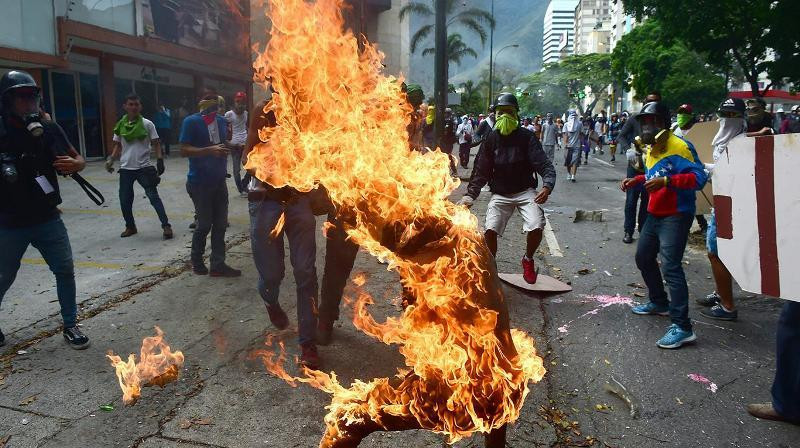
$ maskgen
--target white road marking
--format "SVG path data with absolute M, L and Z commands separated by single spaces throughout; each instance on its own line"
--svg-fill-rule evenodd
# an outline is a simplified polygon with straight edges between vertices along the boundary
M 605 165 L 609 167 L 614 167 L 615 165 L 611 163 L 601 159 L 595 158 L 592 159 L 593 162 L 597 162 Z
M 544 236 L 550 252 L 550 255 L 556 257 L 563 257 L 563 253 L 562 253 L 554 232 L 552 228 L 549 220 L 547 215 L 544 216 L 546 221 L 544 231 Z

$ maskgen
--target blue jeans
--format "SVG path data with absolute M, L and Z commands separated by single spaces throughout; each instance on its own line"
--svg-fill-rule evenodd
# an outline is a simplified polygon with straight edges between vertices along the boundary
M 706 243 L 707 253 L 714 255 L 718 255 L 717 234 L 717 228 L 714 210 L 712 210 L 711 220 L 707 228 Z
M 682 265 L 682 259 L 687 242 L 689 230 L 694 219 L 694 214 L 679 213 L 665 217 L 648 216 L 640 235 L 636 253 L 636 263 L 642 274 L 643 279 L 649 291 L 649 298 L 651 302 L 661 307 L 669 307 L 669 311 L 672 322 L 688 332 L 692 327 L 688 314 L 688 289 Z M 669 289 L 669 301 L 662 281 L 662 270 Z M 661 254 L 661 271 L 658 265 L 656 257 Z
M 168 218 L 162 201 L 157 190 L 159 179 L 154 167 L 148 167 L 136 170 L 130 170 L 120 169 L 119 172 L 120 177 L 119 194 L 121 209 L 127 229 L 136 227 L 132 209 L 134 198 L 134 182 L 138 182 L 142 187 L 151 204 L 155 210 L 163 227 L 169 225 Z
M 228 217 L 228 193 L 225 178 L 219 181 L 204 183 L 197 183 L 187 182 L 187 190 L 195 206 L 195 217 L 197 224 L 192 238 L 191 259 L 193 266 L 203 265 L 203 258 L 205 251 L 207 235 L 211 233 L 211 245 L 210 266 L 211 270 L 221 269 L 225 263 L 225 235 Z
M 773 407 L 781 415 L 793 421 L 800 422 L 800 302 L 786 301 L 783 307 L 778 323 L 776 338 L 777 345 L 776 358 L 776 373 L 772 387 Z
M 627 190 L 626 194 L 624 228 L 625 233 L 633 235 L 637 222 L 637 205 L 639 206 L 638 215 L 638 228 L 640 233 L 647 218 L 648 197 L 648 193 L 643 187 L 643 185 L 638 185 Z M 627 178 L 634 178 L 638 173 L 632 167 L 628 166 L 627 171 Z M 641 199 L 641 205 L 639 203 Z
M 317 323 L 317 308 L 318 286 L 316 267 L 316 222 L 308 198 L 304 196 L 295 201 L 285 205 L 275 200 L 249 201 L 251 247 L 255 264 L 259 274 L 258 290 L 263 300 L 269 305 L 277 305 L 280 285 L 285 273 L 284 233 L 288 239 L 290 253 L 289 255 L 297 287 L 297 311 L 299 342 L 301 344 L 314 341 Z M 282 213 L 286 214 L 283 230 L 274 238 L 269 235 L 275 227 Z
M 68 328 L 76 325 L 77 308 L 76 303 L 76 288 L 72 253 L 67 231 L 60 217 L 34 226 L 18 228 L 0 228 L 0 275 L 0 303 L 14 281 L 22 258 L 29 245 L 33 245 L 41 254 L 56 278 L 57 294 L 61 310 L 64 327 Z

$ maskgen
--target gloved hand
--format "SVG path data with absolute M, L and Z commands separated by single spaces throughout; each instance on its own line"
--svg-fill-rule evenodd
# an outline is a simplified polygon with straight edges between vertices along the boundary
M 160 177 L 163 173 L 164 173 L 165 169 L 164 161 L 163 158 L 158 158 L 156 164 L 157 168 L 157 172 Z
M 112 173 L 114 172 L 114 159 L 110 156 L 106 159 L 105 166 L 107 172 Z
M 474 202 L 474 200 L 472 197 L 468 195 L 464 195 L 457 203 L 457 205 L 462 205 L 468 208 L 471 208 Z

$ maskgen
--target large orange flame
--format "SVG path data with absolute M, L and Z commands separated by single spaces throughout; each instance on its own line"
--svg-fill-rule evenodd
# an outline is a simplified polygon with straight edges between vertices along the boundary
M 348 388 L 339 384 L 336 375 L 305 369 L 301 378 L 284 371 L 285 351 L 271 348 L 260 352 L 267 370 L 291 383 L 307 383 L 333 395 L 320 447 L 355 446 L 343 442 L 357 425 L 372 425 L 375 429 L 400 429 L 410 421 L 418 427 L 446 434 L 452 443 L 477 431 L 489 432 L 517 419 L 531 381 L 538 382 L 545 372 L 530 335 L 508 327 L 508 316 L 492 259 L 478 230 L 477 219 L 467 210 L 447 200 L 458 184 L 449 175 L 449 160 L 438 150 L 427 154 L 408 150 L 407 126 L 411 107 L 407 104 L 398 79 L 380 74 L 383 55 L 366 41 L 361 52 L 355 35 L 343 29 L 342 0 L 270 0 L 267 14 L 272 23 L 270 42 L 254 64 L 258 79 L 271 79 L 276 93 L 265 107 L 274 111 L 279 126 L 259 130 L 260 142 L 249 156 L 246 168 L 255 170 L 256 176 L 276 187 L 288 185 L 305 192 L 321 184 L 327 188 L 349 236 L 399 274 L 404 291 L 413 299 L 400 317 L 377 323 L 367 311 L 372 299 L 362 292 L 355 306 L 354 324 L 363 332 L 387 344 L 397 344 L 406 362 L 397 379 L 380 378 L 365 382 L 357 380 Z
M 157 326 L 155 326 L 156 336 L 143 338 L 139 360 L 136 364 L 134 353 L 129 355 L 127 362 L 123 361 L 120 357 L 109 352 L 107 356 L 115 370 L 121 388 L 123 392 L 123 400 L 126 405 L 134 405 L 141 394 L 141 388 L 148 386 L 159 386 L 163 388 L 166 384 L 177 380 L 184 361 L 184 354 L 180 351 L 172 352 L 169 346 L 163 340 L 164 332 Z

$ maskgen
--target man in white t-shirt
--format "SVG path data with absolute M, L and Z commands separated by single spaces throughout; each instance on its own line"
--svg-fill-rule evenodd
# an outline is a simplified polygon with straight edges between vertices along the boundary
M 241 175 L 242 161 L 242 152 L 247 139 L 248 122 L 247 97 L 244 92 L 236 92 L 234 99 L 234 108 L 225 113 L 225 119 L 228 124 L 228 134 L 230 137 L 229 144 L 231 148 L 231 154 L 235 184 L 241 196 L 247 197 L 247 187 L 249 179 L 249 175 L 245 172 L 245 177 L 243 180 Z
M 119 192 L 120 204 L 126 227 L 120 236 L 124 238 L 136 234 L 137 230 L 132 209 L 134 197 L 133 185 L 135 181 L 141 185 L 157 214 L 162 226 L 164 239 L 172 239 L 173 233 L 164 206 L 157 190 L 161 175 L 165 170 L 160 139 L 153 122 L 141 116 L 141 101 L 139 95 L 129 93 L 123 106 L 126 113 L 115 126 L 113 139 L 114 143 L 112 154 L 106 159 L 106 168 L 111 174 L 116 157 L 120 159 L 120 181 Z M 155 151 L 157 161 L 155 168 L 150 159 L 151 148 Z

